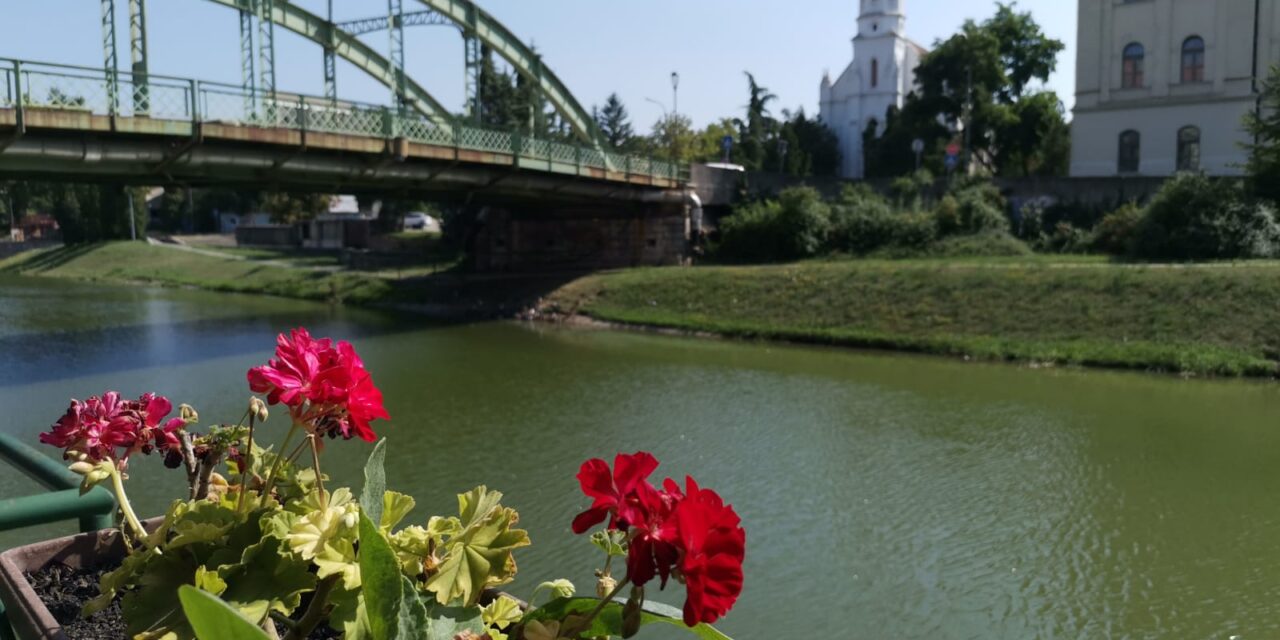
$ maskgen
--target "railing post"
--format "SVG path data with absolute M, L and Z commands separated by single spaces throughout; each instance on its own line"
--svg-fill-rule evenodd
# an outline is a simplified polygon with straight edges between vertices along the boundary
M 308 127 L 308 114 L 305 99 L 303 96 L 299 96 L 298 101 L 298 119 L 300 130 L 305 133 Z
M 200 121 L 199 104 L 199 80 L 188 80 L 189 104 L 191 122 L 193 129 L 193 133 L 198 126 Z
M 25 133 L 25 104 L 26 100 L 23 92 L 22 75 L 22 67 L 20 61 L 16 60 L 13 62 L 14 72 L 14 86 L 17 100 L 15 114 L 15 122 L 18 133 Z
M 523 146 L 523 142 L 521 133 L 518 130 L 513 132 L 511 137 L 512 145 L 513 165 L 517 167 L 520 165 L 520 158 L 522 154 Z
M 383 125 L 383 133 L 385 138 L 390 139 L 394 137 L 394 127 L 391 110 L 387 107 L 382 107 Z
M 575 153 L 575 175 L 582 175 L 582 147 L 579 145 L 574 145 Z

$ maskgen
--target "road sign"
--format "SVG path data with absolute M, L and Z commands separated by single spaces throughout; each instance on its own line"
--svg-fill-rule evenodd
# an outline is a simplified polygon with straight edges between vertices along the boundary
M 957 143 L 953 142 L 948 144 L 946 148 L 946 155 L 950 157 L 955 157 L 959 156 L 961 151 L 961 146 Z
M 954 155 L 947 155 L 944 160 L 946 169 L 950 171 L 955 169 L 958 163 L 958 156 Z
M 925 148 L 925 141 L 917 138 L 918 139 L 913 140 L 911 147 L 914 153 L 919 154 L 923 152 Z

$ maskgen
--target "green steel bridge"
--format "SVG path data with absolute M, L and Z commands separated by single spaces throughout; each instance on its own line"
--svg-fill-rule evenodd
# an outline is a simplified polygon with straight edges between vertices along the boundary
M 408 0 L 415 10 L 406 12 L 403 0 L 388 0 L 386 16 L 335 23 L 330 0 L 328 16 L 316 15 L 287 0 L 205 0 L 239 13 L 242 83 L 235 85 L 152 74 L 148 70 L 145 0 L 128 0 L 130 67 L 122 70 L 116 54 L 116 0 L 101 0 L 104 65 L 85 67 L 0 58 L 0 177 L 97 179 L 140 184 L 238 184 L 279 188 L 370 189 L 391 188 L 511 202 L 535 199 L 678 203 L 688 184 L 687 166 L 617 153 L 603 144 L 594 120 L 540 57 L 493 17 L 469 0 Z M 573 132 L 572 143 L 482 127 L 479 73 L 484 50 L 498 54 L 536 90 Z M 465 51 L 466 113 L 452 113 L 404 71 L 404 28 L 417 25 L 450 25 L 459 31 Z M 275 30 L 290 30 L 318 45 L 324 76 L 324 96 L 291 93 L 276 86 Z M 389 105 L 339 99 L 335 62 L 342 58 L 389 89 Z M 387 55 L 381 54 L 356 36 L 383 29 L 389 33 Z M 543 117 L 535 108 L 530 121 Z

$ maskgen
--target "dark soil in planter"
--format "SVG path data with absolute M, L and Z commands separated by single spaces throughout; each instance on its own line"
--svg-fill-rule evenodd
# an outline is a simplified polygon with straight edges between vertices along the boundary
M 109 607 L 87 618 L 82 617 L 80 613 L 84 604 L 98 595 L 98 586 L 101 576 L 115 568 L 111 566 L 83 569 L 73 569 L 61 564 L 54 563 L 39 572 L 24 574 L 39 598 L 62 627 L 64 633 L 72 640 L 110 640 L 127 638 L 126 625 L 118 598 Z M 342 634 L 322 624 L 309 636 L 309 640 L 338 640 Z M 287 631 L 277 624 L 278 634 L 283 637 Z M 307 604 L 304 597 L 303 608 Z

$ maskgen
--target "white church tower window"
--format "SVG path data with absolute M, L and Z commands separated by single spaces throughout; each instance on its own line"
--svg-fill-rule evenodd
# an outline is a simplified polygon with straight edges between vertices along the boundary
M 834 81 L 824 75 L 820 90 L 820 118 L 837 134 L 843 158 L 842 177 L 858 179 L 875 173 L 874 167 L 866 167 L 862 142 L 866 124 L 873 121 L 882 122 L 891 107 L 901 108 L 907 95 L 915 88 L 914 71 L 926 50 L 906 37 L 905 0 L 859 0 L 859 12 L 852 42 L 853 58 Z M 878 127 L 877 135 L 884 133 Z

